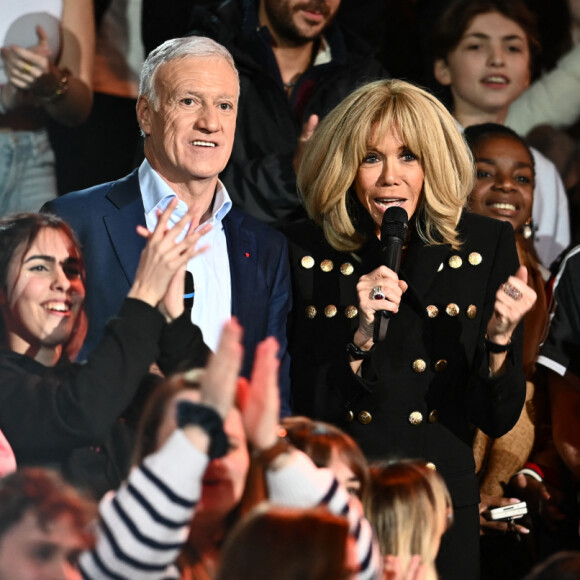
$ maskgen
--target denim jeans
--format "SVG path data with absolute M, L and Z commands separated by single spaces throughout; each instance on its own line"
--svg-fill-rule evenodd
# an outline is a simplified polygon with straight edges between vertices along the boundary
M 57 191 L 55 169 L 55 157 L 46 131 L 2 131 L 0 133 L 0 216 L 19 211 L 38 211 L 43 204 L 57 196 Z

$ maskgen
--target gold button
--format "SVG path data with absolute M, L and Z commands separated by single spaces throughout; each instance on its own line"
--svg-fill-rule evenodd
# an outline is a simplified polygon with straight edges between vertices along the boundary
M 480 253 L 476 252 L 473 252 L 469 254 L 468 259 L 469 263 L 474 266 L 480 265 L 482 261 L 482 257 Z
M 357 418 L 360 423 L 364 425 L 365 425 L 369 424 L 372 420 L 372 416 L 370 412 L 364 410 L 359 412 Z
M 436 465 L 435 464 L 431 462 L 427 462 L 425 465 L 426 468 L 431 469 L 429 470 L 437 471 Z
M 350 319 L 351 319 L 357 316 L 358 312 L 358 310 L 355 306 L 351 305 L 346 307 L 345 312 L 345 316 Z
M 413 361 L 412 367 L 415 373 L 423 373 L 426 369 L 427 366 L 425 361 L 422 359 L 417 359 Z
M 426 307 L 428 317 L 430 318 L 434 318 L 438 315 L 439 311 L 439 309 L 434 305 L 430 305 Z
M 352 264 L 348 262 L 342 264 L 340 268 L 340 272 L 344 275 L 347 276 L 351 275 L 354 271 L 354 268 Z
M 352 410 L 347 410 L 349 411 L 346 411 L 343 417 L 344 421 L 348 423 L 352 422 L 354 419 L 354 414 Z
M 477 313 L 477 307 L 474 305 L 469 305 L 466 311 L 466 313 L 467 317 L 471 319 L 475 318 L 475 317 Z
M 331 318 L 335 316 L 337 312 L 337 307 L 333 305 L 329 305 L 325 307 L 324 312 L 324 313 L 327 318 Z
M 413 411 L 409 416 L 409 422 L 413 425 L 419 425 L 423 422 L 423 417 L 422 413 L 418 411 Z
M 458 315 L 460 310 L 457 304 L 451 303 L 449 304 L 448 304 L 446 308 L 446 312 L 449 316 L 454 317 Z
M 444 267 L 444 263 L 442 262 L 439 266 L 437 271 L 440 272 L 442 271 Z
M 304 256 L 301 261 L 302 268 L 309 269 L 313 267 L 315 263 L 314 259 L 310 256 Z
M 330 272 L 333 268 L 334 266 L 332 261 L 327 259 L 321 262 L 320 267 L 323 272 Z
M 435 423 L 437 422 L 439 418 L 438 411 L 437 409 L 433 409 L 429 414 L 428 417 L 428 421 L 431 423 Z
M 462 265 L 462 260 L 460 256 L 456 255 L 450 257 L 448 262 L 450 267 L 454 269 L 460 268 Z
M 443 359 L 439 359 L 441 360 L 437 360 L 434 366 L 436 372 L 440 372 L 444 371 L 447 367 L 447 360 Z
M 310 305 L 306 307 L 305 312 L 307 318 L 311 319 L 315 318 L 317 314 L 317 310 L 315 306 L 311 305 Z

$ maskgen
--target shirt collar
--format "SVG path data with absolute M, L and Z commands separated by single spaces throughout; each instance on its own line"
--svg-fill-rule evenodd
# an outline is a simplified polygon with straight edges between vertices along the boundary
M 332 60 L 332 53 L 330 45 L 327 41 L 323 34 L 320 38 L 320 40 L 317 53 L 313 59 L 312 66 L 317 66 L 330 63 Z
M 146 158 L 140 166 L 138 173 L 147 226 L 151 231 L 157 222 L 156 209 L 164 210 L 172 199 L 178 196 L 172 189 L 151 166 Z M 212 206 L 211 216 L 205 223 L 209 223 L 214 224 L 222 221 L 232 207 L 231 199 L 225 187 L 220 180 L 218 182 Z M 180 199 L 173 215 L 178 219 L 184 215 L 187 210 L 186 203 Z

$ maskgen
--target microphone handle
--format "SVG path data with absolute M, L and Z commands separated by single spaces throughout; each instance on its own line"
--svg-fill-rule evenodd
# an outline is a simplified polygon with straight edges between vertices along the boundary
M 385 256 L 384 263 L 391 270 L 398 274 L 400 266 L 403 247 L 403 241 L 400 237 L 392 236 L 386 239 L 386 242 L 382 250 Z
M 400 266 L 403 246 L 403 240 L 396 236 L 389 236 L 383 248 L 383 252 L 385 255 L 384 264 L 393 271 L 398 274 Z M 375 312 L 373 332 L 373 339 L 374 343 L 384 340 L 387 330 L 389 319 L 392 313 L 389 311 L 379 311 Z

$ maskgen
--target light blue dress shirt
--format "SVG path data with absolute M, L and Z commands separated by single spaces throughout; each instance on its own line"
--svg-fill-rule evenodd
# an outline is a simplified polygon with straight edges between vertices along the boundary
M 223 324 L 231 318 L 231 282 L 227 243 L 222 221 L 232 207 L 232 202 L 223 184 L 218 181 L 210 218 L 198 226 L 197 230 L 209 222 L 212 226 L 212 230 L 199 241 L 200 245 L 209 245 L 208 251 L 188 261 L 187 270 L 191 272 L 194 280 L 195 296 L 192 311 L 192 321 L 201 328 L 205 342 L 211 350 L 216 351 Z M 139 169 L 139 180 L 144 207 L 146 224 L 149 231 L 153 231 L 158 221 L 156 209 L 164 210 L 176 194 L 145 159 Z M 174 225 L 186 214 L 188 206 L 180 199 L 170 219 L 170 225 Z

